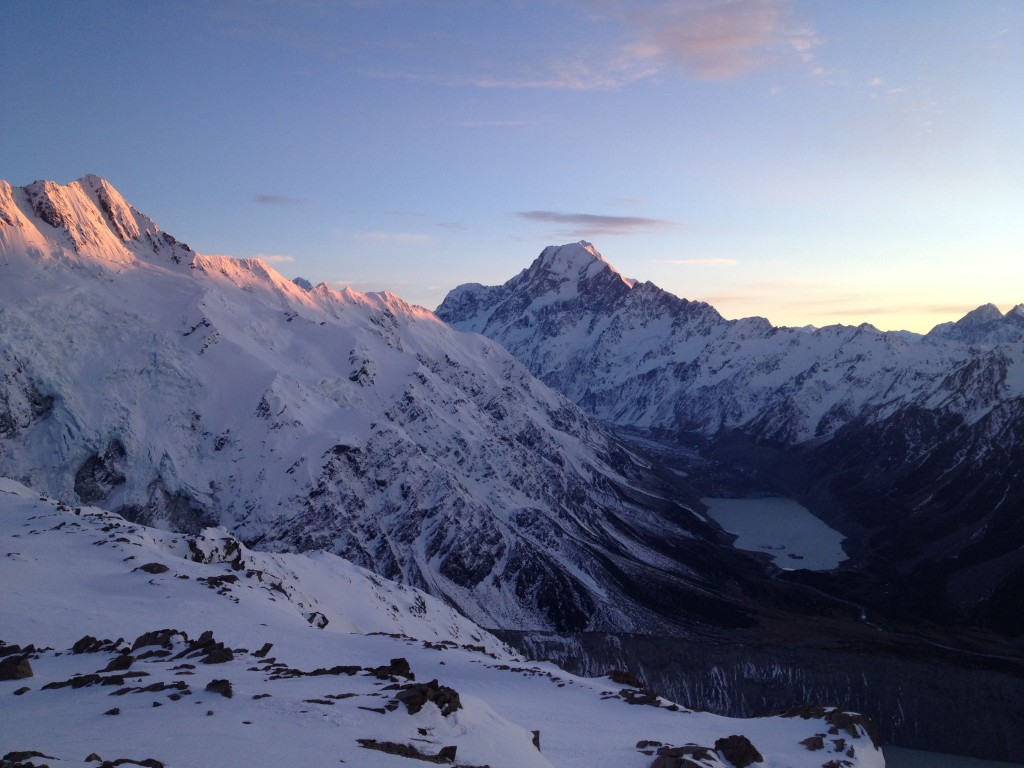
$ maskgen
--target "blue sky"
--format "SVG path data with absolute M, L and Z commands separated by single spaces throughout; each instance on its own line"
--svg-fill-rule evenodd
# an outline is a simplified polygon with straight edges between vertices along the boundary
M 405 0 L 154 2 L 6 0 L 0 22 L 0 176 L 19 186 L 43 177 L 66 183 L 86 173 L 101 174 L 164 229 L 203 252 L 265 257 L 285 274 L 366 290 L 388 290 L 431 309 L 459 282 L 500 283 L 529 264 L 544 246 L 587 238 L 625 275 L 653 282 L 683 297 L 711 301 L 727 318 L 761 314 L 778 324 L 873 323 L 882 328 L 923 330 L 989 301 L 1005 310 L 1024 300 L 1024 0 L 802 2 L 798 0 Z

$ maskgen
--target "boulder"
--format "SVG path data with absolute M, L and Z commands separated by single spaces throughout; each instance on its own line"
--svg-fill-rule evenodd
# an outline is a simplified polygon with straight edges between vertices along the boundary
M 0 658 L 13 655 L 21 655 L 28 656 L 37 652 L 37 650 L 33 644 L 24 647 L 24 648 L 17 644 L 11 645 L 7 645 L 0 641 Z
M 129 669 L 135 660 L 135 657 L 129 654 L 120 654 L 112 659 L 101 672 L 106 672 L 121 671 Z
M 381 666 L 368 670 L 370 674 L 380 679 L 386 680 L 396 677 L 403 677 L 409 680 L 415 680 L 415 676 L 412 672 L 408 661 L 404 658 L 392 658 L 389 665 Z
M 141 647 L 157 645 L 169 651 L 172 647 L 172 639 L 176 636 L 186 637 L 184 633 L 174 629 L 162 629 L 144 633 L 135 640 L 130 650 L 134 651 Z
M 140 570 L 153 575 L 169 572 L 169 567 L 165 564 L 154 562 L 150 562 L 133 569 L 135 572 Z
M 607 676 L 616 684 L 629 686 L 635 688 L 643 688 L 642 682 L 633 674 L 627 671 L 621 670 L 611 670 Z
M 436 679 L 424 684 L 410 684 L 405 686 L 396 694 L 395 699 L 406 705 L 409 714 L 417 714 L 427 702 L 433 702 L 438 708 L 443 716 L 447 716 L 462 708 L 461 701 L 458 693 L 452 688 L 440 685 Z
M 274 645 L 268 641 L 258 650 L 252 653 L 253 656 L 259 658 L 265 658 Z
M 819 734 L 803 739 L 799 743 L 811 751 L 815 751 L 824 749 L 824 739 L 823 735 Z
M 112 641 L 108 640 L 100 640 L 90 635 L 85 635 L 73 644 L 71 649 L 72 653 L 78 654 L 99 652 L 105 648 L 112 646 Z
M 205 690 L 210 692 L 217 693 L 227 698 L 231 698 L 233 695 L 233 690 L 230 681 L 226 679 L 213 679 L 205 688 Z
M 733 735 L 716 740 L 715 749 L 722 757 L 730 762 L 737 768 L 745 768 L 750 765 L 764 761 L 763 757 L 746 736 L 740 735 Z
M 33 676 L 33 672 L 27 656 L 9 656 L 0 660 L 0 680 L 18 680 L 28 678 Z
M 705 768 L 706 762 L 714 759 L 711 750 L 706 747 L 693 744 L 689 744 L 677 747 L 665 745 L 658 748 L 656 760 L 651 764 L 650 768 Z M 656 742 L 647 742 L 651 745 Z

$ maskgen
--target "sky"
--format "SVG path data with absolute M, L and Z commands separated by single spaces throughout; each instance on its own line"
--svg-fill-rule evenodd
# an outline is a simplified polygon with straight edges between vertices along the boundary
M 1024 300 L 1024 0 L 672 0 L 236 0 L 183 2 L 119 0 L 5 0 L 0 19 L 0 177 L 19 187 L 40 178 L 66 183 L 90 172 L 104 177 L 163 229 L 203 253 L 263 258 L 284 274 L 364 291 L 385 290 L 432 309 L 460 283 L 500 284 L 528 266 L 546 245 L 588 240 L 622 273 L 690 299 L 709 301 L 727 318 L 762 315 L 778 325 L 873 324 L 882 329 L 925 331 L 989 301 L 1005 311 Z

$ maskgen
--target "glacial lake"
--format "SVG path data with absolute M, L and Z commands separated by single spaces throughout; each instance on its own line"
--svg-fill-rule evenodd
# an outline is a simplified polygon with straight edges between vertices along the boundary
M 842 548 L 843 535 L 823 522 L 794 500 L 782 497 L 736 499 L 722 498 L 702 498 L 702 502 L 708 506 L 708 515 L 727 531 L 737 536 L 734 547 L 749 551 L 761 552 L 770 555 L 778 567 L 787 570 L 831 570 L 848 558 Z

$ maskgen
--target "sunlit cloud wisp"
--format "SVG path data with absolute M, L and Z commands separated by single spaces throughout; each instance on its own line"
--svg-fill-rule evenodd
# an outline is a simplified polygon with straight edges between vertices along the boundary
M 813 61 L 812 49 L 819 45 L 819 39 L 811 27 L 791 20 L 789 3 L 783 0 L 673 0 L 650 5 L 644 4 L 627 10 L 624 17 L 638 32 L 638 38 L 624 49 L 624 54 L 639 60 L 670 62 L 688 76 L 698 80 L 724 80 L 738 77 L 773 66 L 787 59 L 808 64 Z

